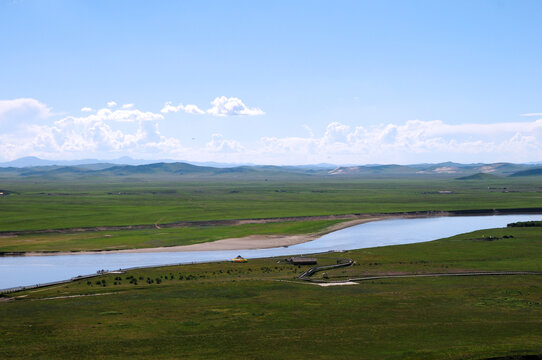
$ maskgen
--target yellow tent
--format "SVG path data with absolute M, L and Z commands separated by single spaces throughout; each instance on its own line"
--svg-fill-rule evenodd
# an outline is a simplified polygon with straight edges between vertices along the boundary
M 239 255 L 239 256 L 236 257 L 231 260 L 233 262 L 239 263 L 243 263 L 247 262 L 247 259 L 244 258 Z

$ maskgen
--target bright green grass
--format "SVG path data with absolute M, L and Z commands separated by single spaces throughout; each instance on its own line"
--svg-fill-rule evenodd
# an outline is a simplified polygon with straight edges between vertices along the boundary
M 85 232 L 81 233 L 20 235 L 11 237 L 0 237 L 0 252 L 62 251 L 103 250 L 161 247 L 195 244 L 233 237 L 244 237 L 250 235 L 288 235 L 292 234 L 321 233 L 327 228 L 343 220 L 323 220 L 321 221 L 288 222 L 261 224 L 248 224 L 233 226 L 220 226 L 190 227 L 159 229 Z
M 33 182 L 26 180 L 0 182 L 0 188 L 16 192 L 0 199 L 0 231 L 164 223 L 188 220 L 209 220 L 362 213 L 414 211 L 542 207 L 542 195 L 537 179 L 501 179 L 489 181 L 460 181 L 441 179 L 427 180 L 365 179 L 308 177 L 301 180 L 242 180 L 238 179 L 165 182 L 134 180 L 121 183 L 104 180 L 82 181 Z M 452 190 L 452 194 L 438 194 L 439 190 Z M 503 192 L 505 186 L 509 192 Z
M 431 242 L 366 249 L 352 251 L 341 254 L 356 261 L 356 266 L 329 271 L 330 278 L 339 278 L 361 276 L 368 274 L 379 273 L 426 272 L 448 272 L 469 270 L 476 271 L 542 271 L 542 228 L 498 228 L 500 229 L 481 230 Z M 488 240 L 491 236 L 498 239 L 492 241 Z M 514 236 L 511 238 L 502 238 L 505 236 Z
M 54 287 L 27 291 L 12 296 L 21 296 L 18 301 L 0 303 L 0 358 L 163 359 L 296 359 L 303 358 L 326 359 L 348 358 L 359 359 L 478 359 L 517 354 L 542 354 L 542 278 L 538 276 L 509 276 L 397 279 L 370 281 L 351 286 L 321 287 L 303 283 L 281 282 L 275 280 L 293 280 L 304 268 L 290 266 L 277 259 L 259 259 L 244 264 L 214 263 L 136 270 L 121 275 L 113 274 Z M 335 257 L 350 256 L 360 264 L 348 269 L 352 274 L 473 270 L 542 270 L 542 244 L 540 228 L 485 230 L 428 243 L 377 248 L 318 256 L 321 263 L 332 263 Z M 491 241 L 477 240 L 483 235 L 513 235 L 514 238 Z M 46 299 L 59 296 L 102 293 L 106 295 L 61 299 Z M 330 276 L 342 276 L 342 269 L 330 272 Z M 127 276 L 138 279 L 138 285 L 130 284 Z

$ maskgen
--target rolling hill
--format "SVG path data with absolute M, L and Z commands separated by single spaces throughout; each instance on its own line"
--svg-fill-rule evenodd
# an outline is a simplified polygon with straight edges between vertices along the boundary
M 162 177 L 173 178 L 181 176 L 186 177 L 239 177 L 243 176 L 260 177 L 278 176 L 295 177 L 317 176 L 330 177 L 389 178 L 429 178 L 434 177 L 467 180 L 497 179 L 498 177 L 513 176 L 513 177 L 542 175 L 542 167 L 534 165 L 504 163 L 484 164 L 462 164 L 450 162 L 431 164 L 399 165 L 395 164 L 385 165 L 343 166 L 336 167 L 314 166 L 286 166 L 264 165 L 251 165 L 228 167 L 201 166 L 183 162 L 160 162 L 151 164 L 133 165 L 120 165 L 109 163 L 103 163 L 68 165 L 55 165 L 16 167 L 0 167 L 0 178 L 38 178 L 61 179 L 75 179 L 109 177 L 161 178 Z M 34 162 L 41 159 L 30 159 Z

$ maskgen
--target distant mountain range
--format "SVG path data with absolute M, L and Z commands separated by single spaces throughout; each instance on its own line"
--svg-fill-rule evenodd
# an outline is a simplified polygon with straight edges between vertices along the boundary
M 165 159 L 157 160 L 150 160 L 134 159 L 128 156 L 107 160 L 90 159 L 74 160 L 46 160 L 31 156 L 17 159 L 12 161 L 0 163 L 0 167 L 15 167 L 19 168 L 26 167 L 49 166 L 75 166 L 97 164 L 126 165 L 143 165 L 155 163 L 171 163 L 178 162 L 178 160 Z M 247 165 L 254 165 L 252 164 L 232 164 L 213 162 L 185 162 L 195 165 L 208 166 L 221 168 L 222 167 L 231 167 Z
M 339 166 L 328 164 L 307 165 L 293 166 L 244 165 L 213 163 L 192 163 L 168 161 L 156 162 L 149 162 L 145 160 L 137 160 L 126 157 L 107 161 L 92 159 L 88 159 L 76 161 L 58 161 L 44 160 L 33 157 L 27 157 L 13 161 L 0 164 L 0 177 L 6 178 L 31 177 L 68 179 L 106 177 L 172 177 L 227 176 L 231 177 L 252 176 L 268 177 L 273 176 L 309 176 L 387 178 L 395 177 L 406 178 L 419 178 L 430 177 L 453 178 L 464 180 L 489 180 L 501 177 L 542 176 L 542 166 L 535 164 L 496 163 L 492 164 L 464 164 L 449 162 L 434 164 Z
M 328 172 L 332 175 L 353 175 L 357 174 L 376 175 L 378 174 L 383 175 L 403 176 L 428 175 L 452 177 L 463 177 L 478 174 L 485 174 L 497 176 L 510 176 L 519 172 L 533 170 L 539 168 L 536 165 L 504 163 L 484 164 L 480 163 L 474 164 L 464 164 L 449 162 L 444 163 L 433 164 L 397 165 L 378 165 L 345 167 L 338 167 Z M 478 176 L 479 180 L 483 178 L 488 179 L 489 177 Z

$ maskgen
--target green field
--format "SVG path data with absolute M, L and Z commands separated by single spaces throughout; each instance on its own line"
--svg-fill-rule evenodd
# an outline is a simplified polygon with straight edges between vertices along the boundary
M 121 180 L 105 178 L 91 181 L 81 180 L 2 180 L 0 188 L 10 194 L 0 197 L 0 231 L 10 231 L 149 224 L 161 224 L 179 221 L 187 221 L 285 217 L 339 214 L 445 210 L 524 208 L 542 208 L 542 190 L 535 178 L 507 178 L 466 181 L 447 179 L 382 179 L 311 177 L 258 179 L 260 178 L 233 179 L 193 178 L 164 181 L 126 178 Z M 209 241 L 218 238 L 213 230 L 194 229 L 181 231 L 174 236 L 167 231 L 154 237 L 152 230 L 148 233 L 133 233 L 133 240 L 127 241 L 129 234 L 98 240 L 102 234 L 33 238 L 24 246 L 15 238 L 3 238 L 0 242 L 3 251 L 96 249 L 96 244 L 103 244 L 104 249 L 147 246 L 153 240 L 159 247 L 184 243 L 186 234 L 194 235 L 194 241 Z M 268 232 L 264 229 L 255 227 L 252 231 L 239 231 L 246 235 Z M 207 238 L 199 236 L 208 232 Z M 145 240 L 140 237 L 149 235 Z
M 341 357 L 361 359 L 483 359 L 500 356 L 542 354 L 542 277 L 533 275 L 396 279 L 372 280 L 349 286 L 321 287 L 296 281 L 294 277 L 307 268 L 288 265 L 280 259 L 260 259 L 243 264 L 214 263 L 136 270 L 123 274 L 112 274 L 63 285 L 11 294 L 17 301 L 0 302 L 0 358 L 110 359 L 139 358 L 171 359 L 178 358 L 203 359 L 244 358 L 289 359 L 309 358 L 326 359 Z M 385 247 L 318 255 L 321 263 L 333 263 L 338 256 L 357 260 L 354 266 L 328 271 L 330 281 L 365 275 L 469 271 L 542 270 L 542 227 L 485 230 L 427 243 Z M 99 294 L 103 296 L 63 297 Z
M 107 250 L 113 250 L 139 248 L 164 247 L 195 244 L 227 238 L 234 238 L 257 234 L 262 235 L 286 235 L 316 233 L 324 233 L 327 228 L 342 221 L 340 220 L 322 220 L 319 221 L 285 222 L 262 224 L 247 224 L 232 226 L 199 226 L 174 228 L 139 230 L 105 231 L 97 231 L 85 232 L 21 235 L 0 237 L 0 252 L 41 252 L 64 251 Z
M 256 218 L 339 214 L 412 211 L 509 208 L 542 207 L 542 191 L 538 181 L 506 179 L 496 181 L 418 180 L 403 180 L 329 179 L 316 177 L 300 181 L 253 181 L 231 180 L 227 182 L 203 180 L 195 182 L 187 181 L 163 183 L 138 180 L 133 183 L 91 182 L 11 183 L 3 182 L 0 187 L 15 192 L 0 198 L 0 231 L 19 230 L 165 223 L 178 221 Z M 451 195 L 437 192 L 451 190 Z

